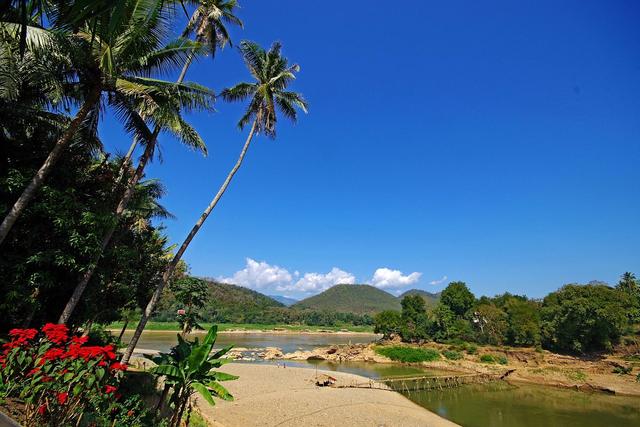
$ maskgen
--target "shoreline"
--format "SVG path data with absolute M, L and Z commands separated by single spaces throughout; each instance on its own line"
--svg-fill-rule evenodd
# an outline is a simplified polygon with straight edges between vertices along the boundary
M 248 334 L 261 334 L 284 335 L 292 334 L 309 335 L 331 335 L 376 336 L 382 336 L 382 334 L 376 334 L 372 332 L 349 331 L 309 330 L 294 330 L 284 329 L 286 330 L 276 329 L 272 330 L 266 329 L 230 329 L 218 331 L 218 335 L 225 334 L 231 335 Z M 145 329 L 143 333 L 180 333 L 180 330 L 165 329 L 167 330 L 151 329 Z M 205 335 L 207 331 L 194 331 L 188 335 Z M 106 328 L 105 330 L 112 333 L 118 333 L 122 330 L 114 328 Z M 136 330 L 133 329 L 126 329 L 125 332 L 131 334 Z
M 383 425 L 398 425 L 398 420 L 402 420 L 402 426 L 454 427 L 456 424 L 420 406 L 394 391 L 364 388 L 319 387 L 315 385 L 316 371 L 308 368 L 289 367 L 285 368 L 271 365 L 244 363 L 232 363 L 224 366 L 225 372 L 240 376 L 240 380 L 227 382 L 223 385 L 234 395 L 235 400 L 231 402 L 217 401 L 214 407 L 209 406 L 206 402 L 198 401 L 198 410 L 204 418 L 215 426 L 233 427 L 238 426 L 265 426 L 265 414 L 269 414 L 268 425 L 291 426 L 309 425 L 313 426 L 336 425 L 362 426 Z M 366 377 L 340 372 L 318 370 L 317 375 L 323 379 L 326 374 L 336 379 L 336 385 L 344 387 L 352 384 L 372 381 Z

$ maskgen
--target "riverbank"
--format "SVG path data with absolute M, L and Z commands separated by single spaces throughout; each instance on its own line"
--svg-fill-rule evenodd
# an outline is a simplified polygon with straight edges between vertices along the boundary
M 240 426 L 334 426 L 338 425 L 359 426 L 417 426 L 448 427 L 457 425 L 413 403 L 398 393 L 384 390 L 353 388 L 319 387 L 315 385 L 316 377 L 316 370 L 266 365 L 233 363 L 224 366 L 225 372 L 240 376 L 239 381 L 232 381 L 224 384 L 235 397 L 233 402 L 217 402 L 214 407 L 199 401 L 199 409 L 204 418 L 215 426 L 233 427 Z M 364 377 L 343 373 L 318 371 L 318 376 L 329 375 L 337 380 L 335 385 L 340 386 L 370 381 Z
M 588 359 L 525 348 L 484 347 L 474 348 L 472 354 L 441 344 L 432 343 L 419 348 L 434 350 L 437 354 L 435 360 L 411 364 L 412 366 L 465 373 L 486 373 L 504 377 L 507 381 L 559 387 L 588 391 L 599 391 L 614 394 L 640 397 L 640 383 L 636 379 L 640 371 L 640 363 L 626 361 L 619 357 L 610 355 Z M 279 355 L 273 350 L 265 353 L 268 359 L 272 354 L 275 358 L 289 360 L 323 360 L 336 363 L 349 362 L 398 363 L 379 353 L 380 344 L 357 344 L 354 345 L 331 346 Z M 630 369 L 627 374 L 619 374 L 621 366 Z M 399 345 L 395 342 L 386 345 Z
M 296 325 L 272 324 L 265 325 L 261 324 L 241 324 L 229 323 L 227 324 L 216 324 L 218 327 L 218 333 L 262 333 L 285 334 L 289 333 L 304 334 L 373 334 L 373 326 L 318 326 Z M 148 322 L 145 328 L 145 332 L 179 332 L 181 327 L 175 322 Z M 124 325 L 123 321 L 109 324 L 107 328 L 110 332 L 119 333 Z M 193 332 L 196 333 L 205 333 L 213 324 L 203 322 L 202 326 L 205 330 Z M 134 328 L 137 322 L 129 322 L 126 332 L 134 332 L 129 327 Z

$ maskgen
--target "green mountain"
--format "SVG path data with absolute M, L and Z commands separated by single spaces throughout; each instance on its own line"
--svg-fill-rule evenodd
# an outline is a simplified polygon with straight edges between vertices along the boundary
M 436 306 L 440 298 L 440 292 L 436 293 L 431 293 L 423 290 L 415 289 L 411 289 L 401 294 L 398 298 L 400 300 L 408 295 L 420 295 L 425 301 L 427 308 L 431 308 Z
M 272 298 L 256 291 L 241 286 L 213 281 L 208 279 L 204 279 L 209 283 L 209 300 L 217 309 L 238 308 L 240 307 L 248 310 L 263 309 L 274 307 L 284 307 L 283 303 L 279 302 Z
M 384 310 L 400 310 L 400 300 L 388 293 L 372 286 L 368 285 L 336 285 L 317 295 L 305 299 L 291 306 L 291 308 L 298 309 L 309 309 L 319 311 L 332 311 L 342 313 L 369 314 L 372 315 Z

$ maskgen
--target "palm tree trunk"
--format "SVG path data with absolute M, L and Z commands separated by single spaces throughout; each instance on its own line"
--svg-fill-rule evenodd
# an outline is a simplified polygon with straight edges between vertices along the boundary
M 121 342 L 123 336 L 129 323 L 130 319 L 127 317 L 121 330 L 118 337 L 118 342 Z
M 257 126 L 257 122 L 255 119 L 239 157 L 235 165 L 230 172 L 214 198 L 202 214 L 184 241 L 169 265 L 158 282 L 156 288 L 143 313 L 132 338 L 122 357 L 122 363 L 128 363 L 131 356 L 144 329 L 149 318 L 153 312 L 162 294 L 164 287 L 171 277 L 182 256 L 193 239 L 221 198 L 229 185 L 232 179 L 240 167 L 251 143 Z
M 106 232 L 102 240 L 101 245 L 88 268 L 83 274 L 79 282 L 76 286 L 63 311 L 57 323 L 67 323 L 80 300 L 82 295 L 94 273 L 101 257 L 109 243 L 117 227 L 120 218 L 125 210 L 128 203 L 134 193 L 135 187 L 142 176 L 146 165 L 153 155 L 155 145 L 160 129 L 158 126 L 154 131 L 152 135 L 151 141 L 148 142 L 142 157 L 134 174 L 131 178 L 123 195 L 115 211 L 116 219 Z
M 82 276 L 73 293 L 59 318 L 58 323 L 66 323 L 69 319 L 94 273 L 104 252 L 111 240 L 123 212 L 124 212 L 137 184 L 142 176 L 146 165 L 152 156 L 156 145 L 158 135 L 161 129 L 159 126 L 155 126 L 151 139 L 147 143 L 145 150 L 136 170 L 129 182 L 116 210 L 116 219 L 114 223 L 105 233 L 101 245 L 88 268 Z M 193 57 L 190 54 L 176 83 L 182 83 Z M 134 140 L 125 160 L 128 163 L 138 141 Z M 126 163 L 122 164 L 116 184 L 123 176 Z
M 101 91 L 101 87 L 98 85 L 90 91 L 82 106 L 77 112 L 74 118 L 56 143 L 43 164 L 18 199 L 14 204 L 0 225 L 0 245 L 2 244 L 15 223 L 50 173 L 63 152 L 89 113 L 100 99 Z

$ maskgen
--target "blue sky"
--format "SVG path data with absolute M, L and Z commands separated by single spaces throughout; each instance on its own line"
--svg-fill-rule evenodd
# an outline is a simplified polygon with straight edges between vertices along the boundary
M 258 137 L 229 190 L 184 257 L 195 275 L 228 278 L 266 293 L 300 297 L 326 288 L 332 281 L 369 282 L 392 292 L 416 287 L 432 291 L 440 290 L 451 280 L 465 280 L 474 293 L 491 295 L 507 291 L 540 297 L 566 283 L 598 279 L 614 283 L 623 271 L 640 272 L 640 26 L 640 4 L 634 1 L 466 1 L 344 2 L 328 5 L 324 2 L 243 0 L 239 16 L 245 21 L 245 30 L 231 29 L 233 40 L 250 39 L 267 46 L 275 39 L 284 43 L 283 54 L 302 67 L 293 89 L 302 92 L 311 104 L 310 112 L 294 126 L 281 119 L 276 141 Z M 216 114 L 196 114 L 189 118 L 208 143 L 208 158 L 185 149 L 165 134 L 161 139 L 163 161 L 154 161 L 146 176 L 161 178 L 169 191 L 163 202 L 178 218 L 165 224 L 173 242 L 181 242 L 235 161 L 246 135 L 234 127 L 242 108 L 219 101 Z M 237 50 L 227 49 L 212 60 L 204 59 L 192 67 L 187 78 L 218 90 L 249 78 Z M 111 149 L 125 151 L 129 140 L 115 125 L 102 125 L 101 135 Z

